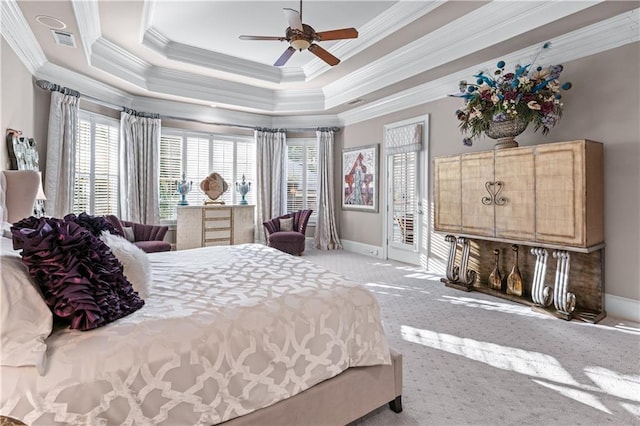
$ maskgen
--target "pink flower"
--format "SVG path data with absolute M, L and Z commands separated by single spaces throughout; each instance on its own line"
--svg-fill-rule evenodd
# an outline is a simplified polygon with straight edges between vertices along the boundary
M 527 102 L 527 104 L 528 108 L 534 110 L 540 110 L 541 108 L 541 106 L 534 100 Z

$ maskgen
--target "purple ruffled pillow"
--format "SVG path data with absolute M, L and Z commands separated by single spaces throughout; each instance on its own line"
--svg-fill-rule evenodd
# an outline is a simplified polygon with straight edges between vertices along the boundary
M 75 214 L 69 214 L 64 217 L 64 220 L 68 222 L 73 222 L 89 230 L 94 236 L 99 237 L 103 231 L 107 231 L 112 234 L 119 235 L 123 234 L 104 216 L 93 216 L 83 212 L 76 216 Z
M 145 304 L 124 276 L 123 267 L 107 246 L 90 231 L 72 220 L 30 217 L 15 223 L 11 230 L 13 237 L 13 245 L 16 250 L 22 249 L 22 261 L 27 267 L 31 276 L 39 286 L 48 305 L 56 317 L 69 320 L 71 329 L 89 330 L 102 326 L 132 313 L 141 308 Z

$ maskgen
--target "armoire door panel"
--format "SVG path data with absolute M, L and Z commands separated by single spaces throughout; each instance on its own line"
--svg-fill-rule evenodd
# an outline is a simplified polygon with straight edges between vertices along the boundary
M 552 144 L 537 147 L 535 172 L 536 186 L 536 239 L 543 242 L 560 243 L 570 245 L 584 245 L 584 176 L 583 169 L 584 165 L 583 144 L 564 143 L 562 144 Z
M 434 187 L 435 208 L 434 221 L 434 227 L 436 231 L 444 231 L 459 232 L 461 228 L 461 179 L 460 156 L 452 157 L 440 157 L 435 159 L 434 164 L 434 174 L 435 178 Z
M 494 206 L 493 202 L 487 202 L 487 197 L 491 198 L 491 194 L 487 188 L 487 183 L 494 183 L 494 155 L 493 151 L 470 154 L 466 154 L 461 156 L 462 232 L 472 234 L 484 236 L 494 236 Z
M 534 168 L 534 151 L 532 147 L 495 151 L 495 180 L 502 183 L 502 187 L 495 203 L 495 237 L 531 240 L 535 239 L 535 191 Z

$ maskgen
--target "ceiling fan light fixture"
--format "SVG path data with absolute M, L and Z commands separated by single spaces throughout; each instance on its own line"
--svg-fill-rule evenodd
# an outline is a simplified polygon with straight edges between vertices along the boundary
M 291 40 L 290 44 L 294 49 L 299 50 L 306 50 L 311 44 L 308 40 L 300 38 L 302 39 L 295 39 Z

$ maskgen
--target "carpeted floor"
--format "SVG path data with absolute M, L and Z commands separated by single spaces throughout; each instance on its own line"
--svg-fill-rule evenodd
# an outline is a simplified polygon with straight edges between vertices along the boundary
M 475 292 L 467 293 L 446 287 L 439 281 L 440 277 L 412 266 L 343 251 L 306 250 L 303 256 L 305 260 L 324 266 L 368 287 L 377 295 L 390 344 L 404 355 L 403 413 L 395 414 L 385 406 L 354 423 L 359 426 L 416 425 L 640 425 L 640 324 L 608 317 L 596 325 L 573 321 L 569 322 L 534 312 L 529 307 Z

